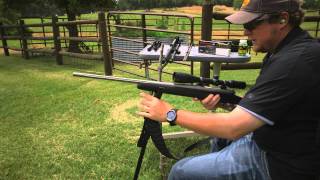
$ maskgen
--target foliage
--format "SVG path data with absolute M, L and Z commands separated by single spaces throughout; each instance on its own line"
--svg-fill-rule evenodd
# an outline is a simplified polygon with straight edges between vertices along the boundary
M 320 0 L 304 0 L 303 7 L 303 8 L 308 9 L 319 9 L 320 11 Z
M 236 9 L 240 9 L 240 8 L 242 4 L 243 0 L 215 0 L 216 4 L 221 4 L 229 6 L 232 6 Z M 320 9 L 320 0 L 303 0 L 303 6 L 301 6 L 305 9 Z
M 161 8 L 169 8 L 185 6 L 189 6 L 197 4 L 199 4 L 199 0 L 118 0 L 117 7 L 120 10 L 129 10 L 142 9 Z
M 76 14 L 76 15 L 80 15 L 81 13 L 95 11 L 104 11 L 110 9 L 111 9 L 115 6 L 116 2 L 115 0 L 89 0 L 91 1 L 83 0 L 54 0 L 55 4 L 61 9 L 65 9 L 66 11 L 70 11 Z
M 233 0 L 233 7 L 236 9 L 240 9 L 240 8 L 242 4 L 242 0 Z
M 220 5 L 225 5 L 231 7 L 233 4 L 233 0 L 215 0 L 215 4 Z
M 23 8 L 22 3 L 23 5 L 23 0 L 0 0 L 0 21 L 6 24 L 12 24 L 16 23 L 17 20 L 20 14 L 20 12 Z M 31 1 L 29 0 L 24 1 L 28 3 Z
M 160 29 L 168 29 L 168 17 L 166 16 L 162 16 L 162 18 L 161 19 L 157 21 L 157 26 L 156 27 Z
M 117 0 L 89 0 L 91 1 L 83 0 L 0 0 L 0 17 L 2 22 L 12 22 L 16 21 L 19 17 L 24 16 L 22 17 L 29 16 L 50 16 L 63 13 L 67 13 L 67 16 L 74 14 L 75 15 L 79 15 L 82 13 L 86 13 L 94 11 L 98 11 L 103 10 L 103 11 L 111 9 L 115 6 Z

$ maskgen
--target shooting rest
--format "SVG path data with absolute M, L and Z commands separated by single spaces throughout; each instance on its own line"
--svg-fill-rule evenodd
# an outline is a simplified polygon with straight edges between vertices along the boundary
M 214 64 L 213 74 L 215 78 L 219 78 L 220 71 L 221 67 L 221 63 L 244 63 L 249 61 L 251 57 L 250 55 L 240 56 L 239 56 L 237 52 L 231 52 L 230 56 L 224 56 L 216 55 L 201 53 L 198 52 L 198 46 L 192 46 L 192 47 L 188 56 L 187 55 L 187 59 L 188 61 L 201 62 L 213 62 Z M 147 45 L 146 47 L 139 52 L 139 57 L 145 60 L 158 60 L 160 55 L 160 50 L 154 51 L 155 50 L 148 51 L 148 48 L 152 45 Z M 182 44 L 179 48 L 180 54 L 176 54 L 174 61 L 182 61 L 184 58 L 188 50 L 188 46 Z M 164 45 L 163 52 L 163 54 L 166 54 L 170 48 L 170 46 L 168 45 Z

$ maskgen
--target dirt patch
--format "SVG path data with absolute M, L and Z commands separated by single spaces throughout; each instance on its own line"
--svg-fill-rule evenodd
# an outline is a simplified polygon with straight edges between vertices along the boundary
M 181 7 L 176 9 L 176 11 L 182 13 L 191 14 L 200 15 L 202 12 L 202 6 L 191 6 L 189 7 Z
M 127 128 L 122 131 L 122 132 L 124 136 L 130 143 L 135 144 L 137 141 L 141 132 L 141 130 L 137 130 L 136 127 L 141 125 L 141 129 L 142 128 L 143 117 L 134 116 L 126 111 L 136 106 L 137 106 L 139 99 L 131 99 L 121 104 L 115 105 L 110 113 L 111 121 L 114 123 L 131 124 L 129 125 L 133 127 L 131 128 Z M 110 123 L 110 119 L 106 120 L 109 121 L 106 123 Z
M 136 106 L 137 106 L 139 100 L 137 99 L 131 99 L 121 104 L 116 105 L 113 107 L 111 113 L 110 111 L 110 116 L 113 122 L 122 123 L 133 123 L 141 121 L 141 118 L 136 116 L 134 116 L 127 112 L 127 110 L 132 108 Z M 110 120 L 107 121 L 110 122 Z
M 229 7 L 224 5 L 216 5 L 213 7 L 213 11 L 216 12 L 222 13 L 225 14 L 232 14 L 232 13 L 236 12 L 234 8 L 233 7 Z
M 176 8 L 175 11 L 177 12 L 196 15 L 201 15 L 202 13 L 202 6 L 190 6 L 188 7 L 184 7 Z M 233 7 L 228 7 L 224 5 L 215 5 L 213 9 L 214 13 L 215 12 L 230 14 L 235 12 L 235 11 Z

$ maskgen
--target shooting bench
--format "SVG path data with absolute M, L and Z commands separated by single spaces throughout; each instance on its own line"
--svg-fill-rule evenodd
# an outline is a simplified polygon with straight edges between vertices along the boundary
M 214 77 L 218 79 L 219 77 L 222 62 L 223 63 L 243 63 L 248 62 L 251 58 L 249 54 L 248 54 L 244 56 L 239 56 L 237 52 L 231 52 L 229 56 L 216 55 L 204 53 L 199 53 L 198 49 L 200 48 L 197 46 L 192 46 L 190 50 L 189 51 L 189 46 L 183 45 L 182 44 L 179 48 L 180 53 L 175 55 L 174 61 L 180 61 L 184 60 L 196 62 L 213 62 L 214 64 L 213 73 Z M 155 50 L 148 51 L 151 45 L 147 45 L 146 47 L 139 52 L 139 57 L 145 60 L 158 60 L 160 56 L 160 50 L 154 51 Z M 170 45 L 164 45 L 163 52 L 163 54 L 166 54 L 169 50 L 170 49 Z

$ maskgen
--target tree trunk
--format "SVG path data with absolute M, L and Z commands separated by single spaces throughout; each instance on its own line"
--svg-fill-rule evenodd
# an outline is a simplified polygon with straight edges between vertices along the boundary
M 81 51 L 79 47 L 79 42 L 77 41 L 70 40 L 69 43 L 68 52 L 82 53 L 81 52 Z M 68 25 L 67 28 L 69 32 L 69 37 L 78 37 L 78 32 L 77 25 L 75 24 L 71 25 Z M 66 11 L 68 19 L 68 21 L 75 21 L 76 19 L 76 13 L 71 11 L 68 7 L 66 7 Z

